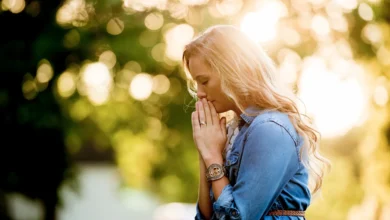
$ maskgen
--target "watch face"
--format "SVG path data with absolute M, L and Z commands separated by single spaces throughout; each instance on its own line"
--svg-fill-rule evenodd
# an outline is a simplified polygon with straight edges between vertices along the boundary
M 209 172 L 210 176 L 215 176 L 220 174 L 221 172 L 221 168 L 219 167 L 212 167 Z

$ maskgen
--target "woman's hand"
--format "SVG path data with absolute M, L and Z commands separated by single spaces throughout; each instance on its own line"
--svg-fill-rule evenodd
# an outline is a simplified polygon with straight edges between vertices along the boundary
M 207 161 L 215 161 L 222 162 L 222 152 L 225 146 L 227 140 L 226 129 L 226 118 L 219 119 L 218 115 L 212 103 L 206 100 L 207 99 L 202 99 L 196 103 L 196 111 L 192 113 L 192 117 L 193 137 L 198 150 L 202 157 L 207 166 L 208 165 Z

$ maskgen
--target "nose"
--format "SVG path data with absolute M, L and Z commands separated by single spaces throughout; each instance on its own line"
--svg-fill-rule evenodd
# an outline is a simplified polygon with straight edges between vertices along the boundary
M 198 86 L 197 92 L 197 96 L 199 100 L 203 98 L 206 98 L 206 93 L 202 90 L 204 89 L 202 89 L 199 87 Z

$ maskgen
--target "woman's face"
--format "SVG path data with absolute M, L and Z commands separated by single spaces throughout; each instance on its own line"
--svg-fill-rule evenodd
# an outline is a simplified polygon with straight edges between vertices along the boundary
M 212 102 L 218 114 L 230 110 L 235 110 L 236 108 L 233 102 L 229 100 L 221 88 L 221 83 L 220 78 L 217 73 L 212 72 L 211 68 L 209 66 L 202 57 L 198 56 L 194 56 L 189 59 L 189 71 L 192 76 L 192 78 L 196 81 L 197 85 L 197 97 L 200 99 L 205 98 L 209 101 Z

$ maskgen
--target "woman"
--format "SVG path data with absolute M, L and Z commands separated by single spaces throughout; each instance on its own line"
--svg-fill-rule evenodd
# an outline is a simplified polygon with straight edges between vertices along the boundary
M 226 25 L 218 25 L 210 28 L 186 46 L 183 55 L 183 64 L 187 76 L 190 93 L 197 97 L 196 110 L 192 114 L 193 137 L 199 153 L 200 171 L 200 180 L 196 219 L 240 219 L 244 220 L 295 219 L 305 219 L 304 215 L 313 194 L 321 188 L 324 170 L 330 163 L 318 153 L 318 134 L 299 112 L 292 93 L 287 92 L 279 82 L 273 63 L 263 50 L 235 27 Z M 227 123 L 227 119 L 218 114 L 233 112 L 235 117 Z

